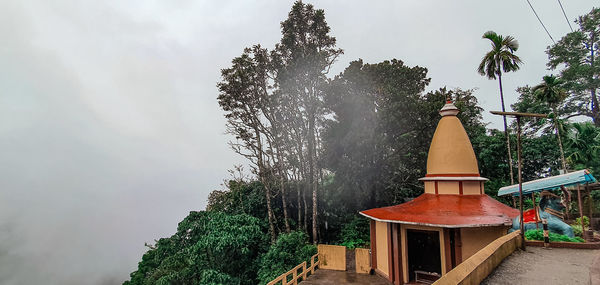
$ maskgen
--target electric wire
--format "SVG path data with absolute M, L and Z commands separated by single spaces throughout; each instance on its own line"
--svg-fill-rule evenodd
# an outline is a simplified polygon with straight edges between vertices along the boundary
M 529 0 L 526 0 L 529 5 L 531 8 L 534 14 L 546 32 L 547 34 L 553 42 L 554 43 L 556 44 L 555 40 L 553 38 L 541 20 L 533 7 Z
M 562 4 L 560 0 L 558 0 L 558 2 L 562 11 L 563 14 L 570 28 L 571 32 L 573 32 L 573 29 L 567 16 L 564 9 Z

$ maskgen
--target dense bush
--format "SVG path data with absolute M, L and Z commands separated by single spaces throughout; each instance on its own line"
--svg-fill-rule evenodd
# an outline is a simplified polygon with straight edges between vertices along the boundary
M 179 225 L 176 233 L 168 238 L 162 238 L 143 255 L 142 260 L 138 265 L 138 270 L 130 274 L 131 280 L 124 283 L 128 285 L 141 284 L 257 284 L 256 273 L 258 266 L 256 261 L 265 250 L 266 239 L 259 220 L 248 215 L 231 215 L 220 212 L 191 212 Z
M 339 244 L 345 246 L 350 249 L 353 249 L 359 247 L 365 247 L 369 245 L 370 235 L 370 223 L 368 219 L 364 217 L 360 216 L 355 216 L 352 220 L 344 225 L 341 231 L 340 236 Z
M 579 237 L 571 238 L 565 235 L 562 235 L 551 232 L 549 232 L 549 238 L 550 242 L 559 242 L 557 241 L 566 242 L 584 242 L 584 240 L 583 239 Z M 529 230 L 525 232 L 525 235 L 526 239 L 530 240 L 534 240 L 543 241 L 544 239 L 543 230 L 539 229 L 537 230 Z
M 571 223 L 571 227 L 573 228 L 574 235 L 578 237 L 583 237 L 583 232 L 581 224 L 581 219 L 579 216 L 572 225 Z M 587 216 L 583 216 L 583 221 L 584 225 L 586 228 L 589 227 L 589 219 Z
M 317 253 L 316 246 L 308 244 L 308 237 L 306 233 L 299 231 L 279 235 L 276 243 L 271 245 L 267 253 L 261 258 L 260 269 L 258 272 L 258 279 L 260 280 L 260 284 L 265 284 L 282 274 L 290 270 L 304 261 L 310 264 L 310 257 Z

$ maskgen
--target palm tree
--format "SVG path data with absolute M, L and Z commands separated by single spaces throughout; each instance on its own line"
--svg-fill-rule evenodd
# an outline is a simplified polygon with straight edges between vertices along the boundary
M 492 31 L 489 31 L 483 34 L 482 38 L 487 39 L 491 41 L 492 50 L 485 54 L 478 68 L 478 73 L 491 79 L 498 79 L 499 83 L 500 94 L 502 107 L 502 111 L 505 112 L 505 105 L 502 86 L 502 72 L 509 72 L 518 70 L 519 66 L 522 62 L 520 58 L 513 53 L 519 48 L 518 41 L 511 36 L 505 36 L 499 35 Z M 510 143 L 507 125 L 506 116 L 503 116 L 504 128 L 507 144 L 510 175 L 511 184 L 514 184 L 513 166 Z
M 562 88 L 562 80 L 552 75 L 543 77 L 543 82 L 533 88 L 532 90 L 536 98 L 540 101 L 547 103 L 552 110 L 553 113 L 552 118 L 555 128 L 560 151 L 563 170 L 566 172 L 567 170 L 563 147 L 560 131 L 557 107 L 567 96 L 566 90 Z

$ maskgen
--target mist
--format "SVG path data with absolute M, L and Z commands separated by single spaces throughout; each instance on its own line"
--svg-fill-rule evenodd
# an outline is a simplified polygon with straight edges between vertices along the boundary
M 234 164 L 243 164 L 244 160 L 229 149 L 224 119 L 216 100 L 220 69 L 229 66 L 232 58 L 241 54 L 243 48 L 258 43 L 270 49 L 280 38 L 279 24 L 286 16 L 293 1 L 264 1 L 256 3 L 241 1 L 131 1 L 10 1 L 0 1 L 0 197 L 0 284 L 121 284 L 136 267 L 146 249 L 143 244 L 173 234 L 179 222 L 191 211 L 204 209 L 209 191 L 222 188 L 221 184 Z M 476 74 L 474 69 L 489 44 L 480 37 L 487 30 L 514 35 L 521 43 L 520 55 L 525 62 L 521 72 L 505 76 L 508 104 L 516 101 L 515 87 L 536 83 L 547 73 L 545 47 L 551 43 L 524 1 L 508 1 L 496 14 L 514 13 L 513 21 L 494 19 L 485 13 L 493 3 L 420 1 L 416 3 L 386 2 L 379 3 L 326 1 L 313 3 L 323 10 L 339 46 L 345 51 L 332 70 L 331 75 L 341 72 L 350 61 L 361 58 L 370 63 L 398 57 L 410 66 L 417 65 L 429 68 L 430 91 L 441 87 L 479 88 L 476 94 L 486 111 L 498 109 L 497 84 Z M 532 1 L 556 40 L 569 30 L 558 7 L 550 7 L 542 1 Z M 571 19 L 592 9 L 592 0 L 567 2 L 565 7 Z M 499 128 L 500 118 L 483 117 Z

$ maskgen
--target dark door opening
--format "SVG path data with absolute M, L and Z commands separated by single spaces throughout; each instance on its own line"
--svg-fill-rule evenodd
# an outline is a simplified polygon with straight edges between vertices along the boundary
M 441 261 L 440 250 L 439 231 L 407 230 L 407 244 L 408 266 L 409 279 L 414 282 L 415 278 L 415 271 L 435 273 L 441 274 Z

